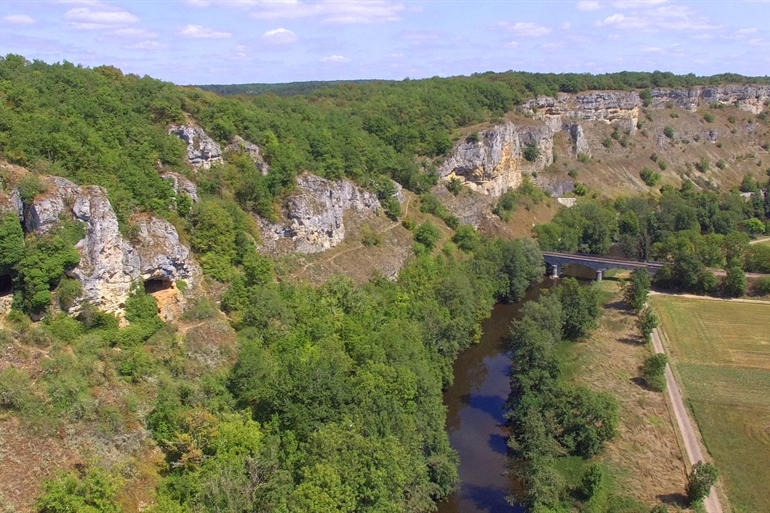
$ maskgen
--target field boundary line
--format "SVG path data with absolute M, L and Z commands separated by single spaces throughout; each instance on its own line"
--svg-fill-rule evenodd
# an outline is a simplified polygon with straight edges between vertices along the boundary
M 693 427 L 693 423 L 689 416 L 682 397 L 681 391 L 672 371 L 671 364 L 667 364 L 665 373 L 668 395 L 684 446 L 691 467 L 701 460 L 705 462 L 698 438 Z M 710 494 L 703 502 L 707 513 L 724 513 L 716 492 L 716 487 L 712 487 Z M 665 350 L 657 327 L 652 332 L 653 347 L 656 354 L 665 354 Z

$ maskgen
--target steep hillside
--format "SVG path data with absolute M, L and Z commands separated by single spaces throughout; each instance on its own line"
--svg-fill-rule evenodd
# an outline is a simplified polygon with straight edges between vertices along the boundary
M 68 63 L 49 65 L 9 55 L 0 60 L 0 457 L 0 501 L 0 509 L 23 511 L 87 510 L 230 511 L 430 510 L 456 483 L 456 456 L 447 442 L 440 391 L 452 381 L 451 363 L 479 334 L 479 323 L 496 300 L 516 300 L 544 273 L 542 253 L 529 236 L 533 227 L 563 213 L 553 196 L 582 194 L 604 199 L 693 181 L 696 188 L 731 188 L 749 173 L 764 174 L 769 129 L 764 114 L 768 88 L 743 84 L 743 77 L 677 77 L 665 74 L 619 74 L 610 76 L 502 74 L 394 83 L 370 82 L 319 89 L 307 96 L 230 98 L 123 73 L 113 67 L 86 69 Z M 662 175 L 654 188 L 645 184 L 639 174 L 644 166 Z M 711 83 L 740 82 L 734 87 L 706 87 Z M 654 84 L 687 88 L 647 88 Z

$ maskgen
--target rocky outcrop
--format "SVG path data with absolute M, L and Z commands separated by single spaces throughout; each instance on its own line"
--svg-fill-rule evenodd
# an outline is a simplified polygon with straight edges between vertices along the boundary
M 244 152 L 249 156 L 263 175 L 267 175 L 269 171 L 269 167 L 262 155 L 260 148 L 255 144 L 245 140 L 239 136 L 235 136 L 230 144 L 225 149 L 226 151 L 237 152 Z
M 640 111 L 645 105 L 638 91 L 590 91 L 576 94 L 560 93 L 555 97 L 542 96 L 525 102 L 519 109 L 525 113 L 545 122 L 554 128 L 569 120 L 586 121 L 625 122 L 631 130 L 637 125 Z M 706 103 L 733 104 L 744 110 L 757 114 L 764 110 L 766 101 L 770 98 L 770 86 L 760 85 L 727 85 L 671 89 L 667 88 L 658 88 L 650 90 L 650 99 L 648 107 L 652 109 L 661 109 L 671 105 L 691 111 L 696 110 L 702 101 Z
M 14 189 L 7 193 L 0 190 L 0 216 L 3 216 L 7 214 L 14 214 L 21 219 L 23 215 L 23 205 L 18 190 Z
M 590 147 L 586 138 L 582 127 L 577 123 L 568 123 L 563 126 L 563 128 L 570 136 L 573 142 L 574 152 L 576 156 L 582 153 L 591 157 L 591 152 Z
M 185 194 L 190 198 L 193 203 L 197 203 L 199 200 L 196 186 L 193 182 L 183 175 L 175 172 L 163 172 L 160 177 L 167 181 L 171 184 L 172 188 L 177 195 L 181 194 Z
M 49 177 L 44 180 L 47 192 L 38 196 L 23 208 L 23 224 L 26 232 L 40 234 L 48 232 L 64 218 L 70 218 L 85 224 L 85 237 L 75 246 L 81 256 L 80 263 L 70 274 L 81 282 L 83 293 L 70 310 L 77 311 L 82 302 L 87 300 L 104 311 L 121 313 L 132 286 L 136 281 L 162 277 L 170 281 L 180 279 L 194 282 L 201 273 L 190 257 L 189 250 L 180 243 L 176 229 L 165 220 L 149 217 L 138 220 L 134 244 L 126 240 L 120 232 L 117 218 L 104 188 L 95 186 L 79 186 L 61 177 Z
M 538 172 L 553 162 L 553 129 L 545 124 L 540 123 L 524 125 L 515 125 L 511 123 L 506 123 L 478 133 L 478 138 L 468 138 L 458 144 L 439 169 L 439 176 L 445 180 L 459 178 L 472 189 L 494 196 L 500 195 L 509 188 L 517 188 L 522 182 L 522 173 Z M 537 156 L 530 161 L 523 156 L 527 146 L 537 148 Z
M 260 226 L 264 248 L 280 252 L 285 249 L 299 253 L 315 253 L 330 249 L 344 240 L 345 234 L 344 215 L 349 211 L 355 211 L 360 215 L 375 214 L 380 208 L 380 203 L 374 194 L 363 190 L 348 181 L 331 181 L 306 173 L 297 177 L 297 190 L 288 198 L 282 211 L 283 222 L 275 223 L 260 219 Z
M 202 128 L 194 126 L 182 125 L 173 125 L 168 130 L 168 135 L 175 135 L 184 141 L 187 146 L 186 152 L 188 161 L 193 168 L 198 169 L 209 169 L 213 164 L 223 164 L 222 151 L 218 143 L 209 137 Z

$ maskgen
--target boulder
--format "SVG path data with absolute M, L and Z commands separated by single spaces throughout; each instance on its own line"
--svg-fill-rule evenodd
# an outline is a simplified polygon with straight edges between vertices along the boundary
M 223 164 L 222 151 L 218 143 L 209 137 L 202 128 L 196 126 L 180 125 L 173 125 L 168 130 L 168 135 L 175 135 L 184 141 L 187 146 L 187 159 L 190 165 L 196 169 L 209 169 L 213 164 Z
M 193 182 L 183 175 L 175 172 L 163 172 L 160 177 L 167 181 L 171 184 L 172 188 L 177 195 L 184 193 L 190 198 L 193 203 L 197 203 L 199 200 L 197 193 L 197 187 Z

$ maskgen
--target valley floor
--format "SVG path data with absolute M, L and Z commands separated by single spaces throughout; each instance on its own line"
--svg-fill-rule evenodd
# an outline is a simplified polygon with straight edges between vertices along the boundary
M 767 511 L 770 503 L 770 472 L 766 464 L 770 459 L 770 340 L 767 328 L 770 322 L 770 307 L 759 302 L 707 301 L 697 299 L 657 295 L 650 299 L 660 318 L 673 370 L 700 430 L 704 442 L 718 469 L 733 511 L 739 513 Z

